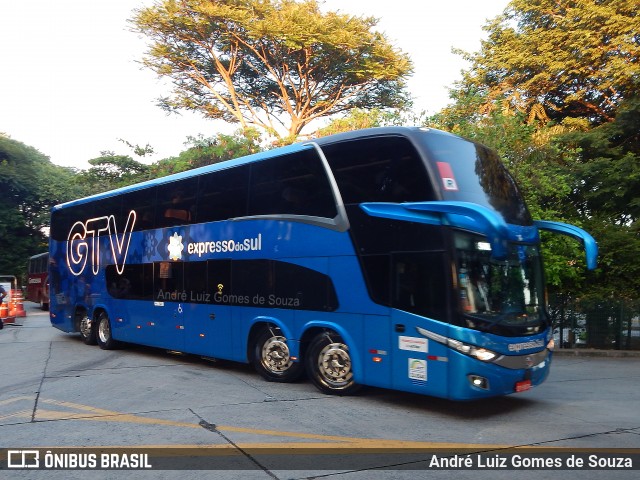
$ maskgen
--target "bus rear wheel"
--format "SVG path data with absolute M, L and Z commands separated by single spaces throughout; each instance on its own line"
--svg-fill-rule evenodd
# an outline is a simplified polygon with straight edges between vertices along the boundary
M 353 374 L 352 363 L 348 347 L 339 334 L 327 331 L 317 335 L 310 344 L 306 356 L 306 366 L 308 375 L 315 386 L 325 394 L 340 395 L 351 395 L 360 389 L 360 385 L 355 383 Z
M 304 365 L 299 362 L 294 362 L 291 358 L 287 340 L 282 334 L 280 329 L 274 327 L 270 327 L 263 330 L 260 334 L 255 344 L 253 359 L 253 363 L 256 370 L 262 377 L 268 381 L 281 382 L 292 382 L 299 379 L 304 372 Z
M 117 341 L 113 339 L 111 331 L 111 327 L 109 318 L 106 312 L 101 312 L 99 315 L 97 320 L 96 337 L 97 342 L 100 348 L 105 350 L 109 350 L 113 349 L 117 347 Z

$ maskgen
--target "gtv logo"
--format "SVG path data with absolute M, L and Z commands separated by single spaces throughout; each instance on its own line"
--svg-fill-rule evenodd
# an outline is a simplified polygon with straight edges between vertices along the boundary
M 85 270 L 88 259 L 91 258 L 92 270 L 94 275 L 98 275 L 100 263 L 100 244 L 99 237 L 106 233 L 109 237 L 111 250 L 118 274 L 123 274 L 127 254 L 136 217 L 135 211 L 131 210 L 127 218 L 123 233 L 119 236 L 114 215 L 93 218 L 83 222 L 78 221 L 72 227 L 69 232 L 67 246 L 67 264 L 69 269 L 75 276 L 79 276 Z

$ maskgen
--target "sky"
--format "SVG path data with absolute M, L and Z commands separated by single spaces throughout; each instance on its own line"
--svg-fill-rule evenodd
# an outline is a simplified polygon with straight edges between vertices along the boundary
M 18 1 L 3 0 L 0 6 L 0 132 L 37 149 L 49 157 L 54 164 L 78 168 L 88 168 L 88 159 L 97 158 L 103 150 L 133 156 L 132 152 L 120 139 L 135 145 L 150 145 L 156 154 L 139 160 L 146 163 L 177 155 L 186 148 L 187 137 L 202 135 L 209 137 L 221 133 L 232 133 L 238 127 L 220 121 L 206 120 L 195 114 L 168 115 L 156 105 L 157 98 L 169 92 L 167 84 L 150 71 L 142 68 L 139 62 L 145 50 L 145 39 L 130 31 L 127 21 L 136 7 L 152 5 L 153 0 L 40 0 Z M 506 8 L 509 0 L 324 0 L 322 8 L 360 16 L 372 16 L 379 19 L 377 29 L 385 34 L 392 44 L 410 56 L 414 64 L 414 73 L 407 83 L 417 112 L 435 113 L 448 104 L 448 90 L 467 66 L 460 56 L 452 53 L 452 47 L 471 52 L 478 51 L 484 34 L 482 27 Z

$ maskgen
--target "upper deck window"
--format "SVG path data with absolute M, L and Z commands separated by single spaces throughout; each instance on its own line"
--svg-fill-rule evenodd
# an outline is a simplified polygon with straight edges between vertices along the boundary
M 283 214 L 333 218 L 337 215 L 337 211 L 335 201 L 327 175 L 319 157 L 315 150 L 310 149 L 274 158 L 252 164 L 251 169 L 251 181 L 249 197 L 249 215 L 264 215 Z
M 425 167 L 416 151 L 407 139 L 397 136 L 384 136 L 341 142 L 321 146 L 331 167 L 343 199 L 346 205 L 367 202 L 405 202 L 435 200 Z

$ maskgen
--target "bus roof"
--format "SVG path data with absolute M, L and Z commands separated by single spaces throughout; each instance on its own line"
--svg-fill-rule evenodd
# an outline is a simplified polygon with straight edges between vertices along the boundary
M 376 127 L 331 135 L 325 137 L 308 139 L 294 144 L 265 151 L 229 160 L 142 182 L 63 203 L 52 207 L 53 211 L 68 207 L 143 189 L 211 172 L 218 171 L 271 158 L 312 148 L 312 142 L 322 146 L 349 140 L 386 135 L 401 135 L 409 138 L 426 133 L 445 135 L 455 137 L 455 135 L 435 129 L 420 127 Z

